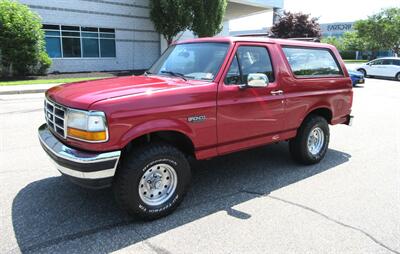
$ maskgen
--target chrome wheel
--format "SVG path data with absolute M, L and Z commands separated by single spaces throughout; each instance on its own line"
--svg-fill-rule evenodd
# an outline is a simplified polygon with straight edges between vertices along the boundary
M 171 166 L 167 164 L 156 164 L 146 170 L 140 182 L 138 187 L 139 195 L 142 201 L 146 204 L 152 206 L 157 206 L 162 204 L 168 200 L 172 196 L 176 189 L 177 185 L 177 175 L 175 169 Z
M 325 138 L 323 130 L 319 127 L 315 127 L 317 128 L 312 129 L 308 137 L 307 142 L 307 146 L 308 150 L 312 155 L 316 155 L 320 152 L 324 145 L 324 142 Z

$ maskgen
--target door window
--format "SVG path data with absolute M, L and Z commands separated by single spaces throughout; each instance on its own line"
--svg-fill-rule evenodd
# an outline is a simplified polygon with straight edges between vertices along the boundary
M 225 84 L 231 84 L 238 85 L 243 84 L 242 81 L 241 73 L 239 67 L 237 56 L 235 55 L 230 67 L 228 71 L 227 75 L 225 79 Z
M 247 82 L 247 76 L 251 73 L 261 73 L 266 74 L 270 82 L 274 81 L 273 69 L 268 51 L 265 47 L 257 46 L 240 46 L 237 51 L 232 62 L 225 79 L 225 84 L 230 85 L 236 85 L 243 84 Z
M 376 61 L 373 61 L 369 64 L 372 66 L 378 65 L 382 65 L 382 60 L 374 60 Z

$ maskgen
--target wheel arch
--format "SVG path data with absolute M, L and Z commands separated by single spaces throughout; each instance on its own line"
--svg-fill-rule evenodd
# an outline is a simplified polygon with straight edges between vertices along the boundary
M 193 142 L 194 134 L 191 128 L 185 124 L 182 123 L 176 120 L 165 119 L 163 120 L 159 120 L 147 122 L 133 128 L 125 134 L 123 139 L 124 143 L 125 150 L 128 150 L 135 146 L 139 146 L 147 143 L 154 142 L 164 142 L 172 145 L 176 147 L 184 153 L 191 156 L 195 154 L 195 143 Z
M 313 115 L 317 115 L 322 117 L 326 119 L 329 124 L 332 124 L 333 113 L 332 112 L 328 107 L 318 107 L 313 109 L 307 113 L 302 122 L 310 116 Z
M 363 72 L 363 75 L 364 73 L 366 77 L 367 73 L 367 72 L 365 68 L 361 67 L 362 68 L 357 68 L 357 71 L 362 72 Z

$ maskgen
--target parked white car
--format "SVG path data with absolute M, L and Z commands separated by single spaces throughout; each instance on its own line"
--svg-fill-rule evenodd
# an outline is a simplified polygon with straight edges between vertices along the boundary
M 364 64 L 357 68 L 358 71 L 364 74 L 365 77 L 370 76 L 375 76 L 393 78 L 400 81 L 400 58 L 392 57 L 384 57 L 386 58 L 382 58 L 376 59 Z

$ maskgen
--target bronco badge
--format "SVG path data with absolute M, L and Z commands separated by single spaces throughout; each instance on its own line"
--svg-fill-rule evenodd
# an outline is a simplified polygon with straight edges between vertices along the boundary
M 191 116 L 187 118 L 187 121 L 193 123 L 197 123 L 202 122 L 206 120 L 206 116 L 204 115 L 201 115 L 197 116 Z

